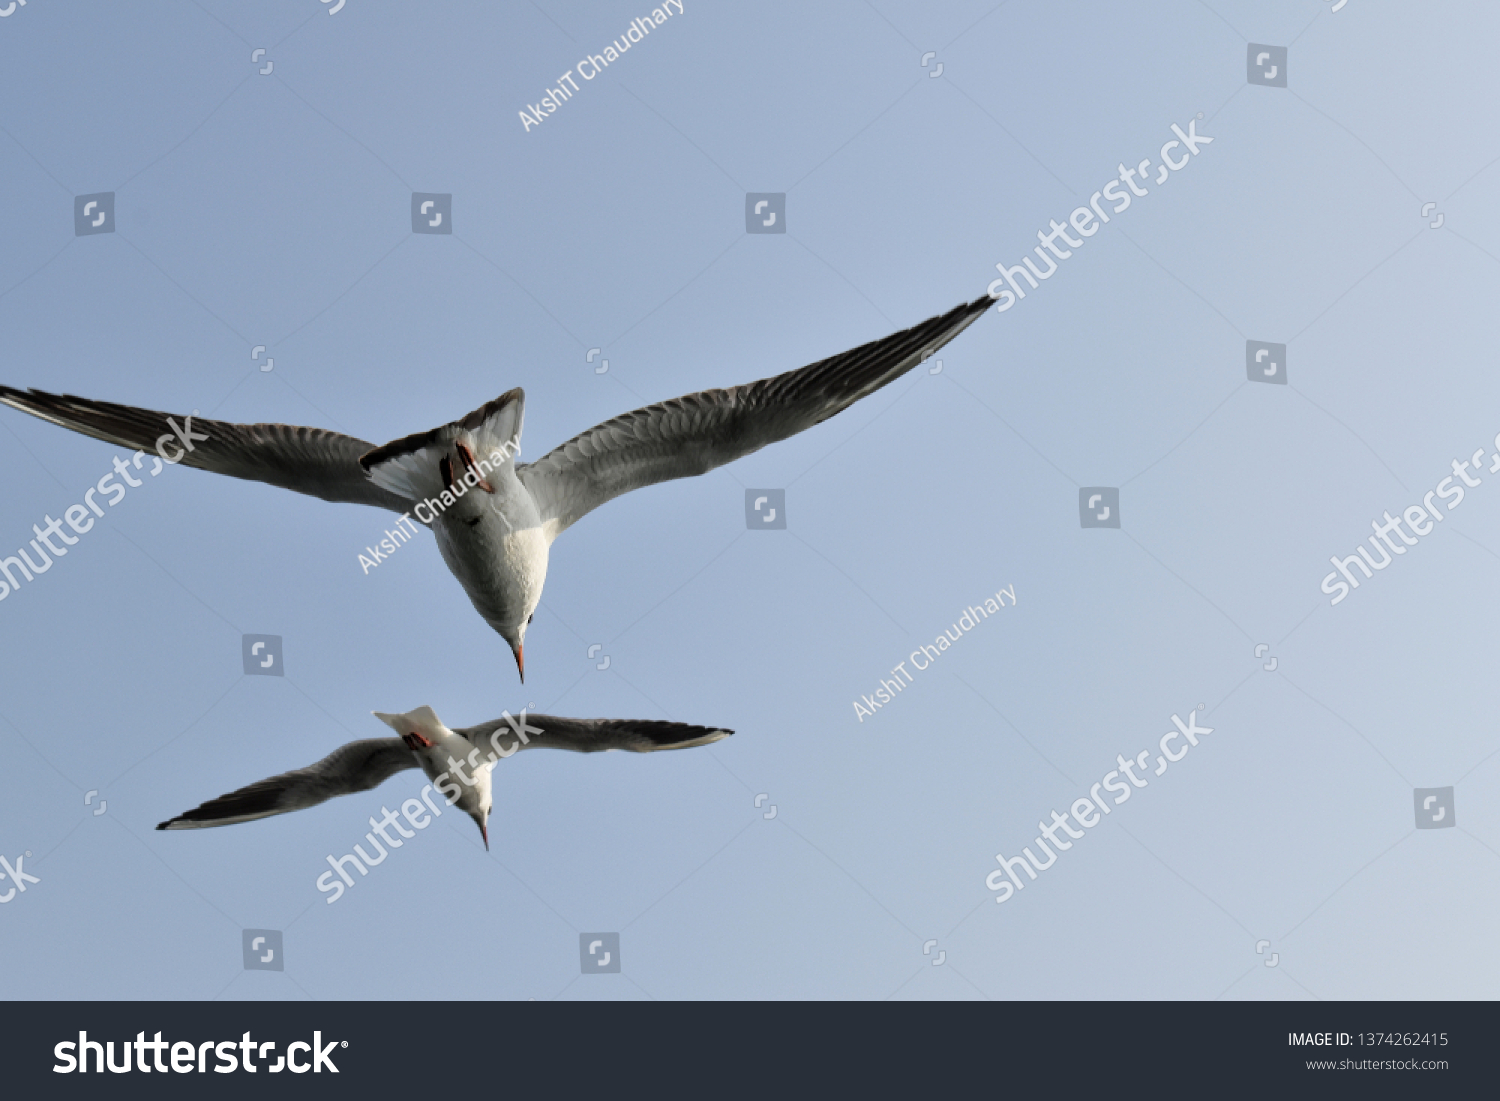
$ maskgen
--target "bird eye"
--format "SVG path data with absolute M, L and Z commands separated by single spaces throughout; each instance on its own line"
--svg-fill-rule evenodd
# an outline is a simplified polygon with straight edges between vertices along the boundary
M 534 617 L 534 612 L 528 618 L 527 623 L 528 627 Z

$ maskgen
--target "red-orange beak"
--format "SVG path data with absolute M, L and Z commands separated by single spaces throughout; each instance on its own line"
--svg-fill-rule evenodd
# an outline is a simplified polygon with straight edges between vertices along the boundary
M 521 682 L 524 684 L 524 644 L 517 644 L 514 650 L 514 655 L 516 659 Z

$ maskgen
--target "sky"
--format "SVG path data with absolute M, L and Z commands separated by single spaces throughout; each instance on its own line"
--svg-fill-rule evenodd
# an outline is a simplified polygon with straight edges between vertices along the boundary
M 1315 0 L 1176 0 L 1150 5 L 839 0 L 828 4 L 399 4 L 377 0 L 201 0 L 144 6 L 33 0 L 0 19 L 0 382 L 221 420 L 321 426 L 377 444 L 452 421 L 515 386 L 526 390 L 523 462 L 612 416 L 655 401 L 789 371 L 993 292 L 999 305 L 924 365 L 825 423 L 702 477 L 651 486 L 599 507 L 556 541 L 520 684 L 509 648 L 474 612 L 425 531 L 369 570 L 358 561 L 396 517 L 176 466 L 140 477 L 51 567 L 0 599 L 0 858 L 5 997 L 56 999 L 1450 999 L 1500 995 L 1500 736 L 1492 703 L 1500 583 L 1500 391 L 1492 329 L 1500 272 L 1500 152 L 1492 6 Z M 299 813 L 215 830 L 156 832 L 153 826 L 208 799 L 389 730 L 370 715 L 428 705 L 451 727 L 518 712 L 699 722 L 736 732 L 718 745 L 660 754 L 524 752 L 497 764 L 488 853 L 471 821 L 446 812 L 331 902 L 317 878 L 426 782 L 416 771 Z M 85 498 L 125 451 L 0 407 L 0 557 Z M 1050 232 L 1056 271 L 1007 303 L 998 269 L 1038 260 Z M 1391 562 L 1347 590 L 1329 556 L 1382 555 L 1385 519 Z M 275 636 L 271 676 L 243 658 L 248 636 Z M 587 77 L 639 18 L 651 32 Z M 445 226 L 413 214 L 414 195 L 435 195 Z M 784 529 L 751 510 L 760 495 L 781 501 Z M 1004 609 L 961 620 L 1002 590 Z

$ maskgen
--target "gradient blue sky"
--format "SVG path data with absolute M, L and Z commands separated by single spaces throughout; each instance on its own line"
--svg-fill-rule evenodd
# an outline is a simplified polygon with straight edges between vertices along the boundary
M 423 535 L 366 577 L 356 559 L 392 517 L 176 467 L 131 493 L 49 572 L 0 602 L 0 852 L 42 880 L 0 908 L 7 996 L 38 998 L 1483 998 L 1500 993 L 1492 917 L 1500 900 L 1500 739 L 1492 703 L 1500 597 L 1500 487 L 1489 474 L 1433 534 L 1334 608 L 1318 582 L 1384 511 L 1405 509 L 1500 429 L 1492 329 L 1500 269 L 1500 133 L 1494 128 L 1496 11 L 1486 4 L 1188 0 L 1150 5 L 963 2 L 687 5 L 529 133 L 517 112 L 649 9 L 648 3 L 443 5 L 285 0 L 128 5 L 34 0 L 0 23 L 0 381 L 222 419 L 319 425 L 380 442 L 451 420 L 516 385 L 527 390 L 526 460 L 626 408 L 791 369 L 972 299 L 1094 190 L 1195 119 L 1214 144 L 1096 235 L 1023 303 L 982 318 L 941 357 L 826 424 L 702 478 L 652 487 L 602 507 L 560 538 L 527 648 L 527 685 Z M 738 732 L 715 747 L 655 756 L 525 753 L 499 766 L 489 854 L 468 820 L 446 815 L 330 907 L 313 882 L 380 811 L 419 791 L 418 773 L 296 815 L 200 833 L 154 833 L 154 824 L 218 794 L 387 730 L 368 714 L 427 703 L 452 726 L 520 709 L 712 723 Z M 1001 907 L 984 878 L 1092 783 L 1201 702 L 1213 734 Z M 118 449 L 0 409 L 0 553 L 9 554 L 106 474 Z M 873 717 L 858 723 L 851 703 L 970 604 L 1007 585 L 1018 596 Z M 242 928 L 284 930 L 285 972 L 242 970 Z M 286 678 L 242 675 L 243 633 L 283 635 Z M 113 190 L 118 232 L 74 238 L 73 196 Z M 622 974 L 580 976 L 578 934 L 620 932 Z M 1286 343 L 1289 386 L 1246 382 L 1245 341 Z M 1290 46 L 1287 89 L 1246 85 L 1249 43 Z M 411 234 L 412 191 L 453 194 L 452 236 Z M 745 193 L 787 192 L 786 235 L 745 234 Z M 1413 788 L 1451 786 L 1457 829 L 1414 830 Z M 745 489 L 785 488 L 788 530 L 746 531 Z M 1120 487 L 1120 530 L 1080 528 L 1083 486 Z

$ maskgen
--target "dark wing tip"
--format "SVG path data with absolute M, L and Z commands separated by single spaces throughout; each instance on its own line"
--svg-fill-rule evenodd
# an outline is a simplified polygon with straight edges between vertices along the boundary
M 717 727 L 668 721 L 639 721 L 631 724 L 634 734 L 646 743 L 641 749 L 653 750 L 695 747 L 716 742 L 733 734 L 732 730 Z
M 0 384 L 0 399 L 19 402 L 31 408 L 39 407 L 50 410 L 64 410 L 70 407 L 80 407 L 116 411 L 134 411 L 134 407 L 96 399 L 89 399 L 66 393 L 59 394 L 36 388 L 19 389 Z
M 516 401 L 524 399 L 524 390 L 520 387 L 514 387 L 477 409 L 466 415 L 457 422 L 464 429 L 473 430 L 479 428 L 495 413 Z
M 971 320 L 986 311 L 996 300 L 990 296 L 985 294 L 968 303 L 956 307 L 938 320 L 949 322 L 963 321 L 967 324 Z
M 22 390 L 4 384 L 0 384 L 0 396 L 25 398 L 34 396 L 41 397 L 51 397 L 56 396 L 44 391 L 33 389 Z
M 32 388 L 23 390 L 0 384 L 0 400 L 18 410 L 36 414 L 40 411 L 51 411 L 70 400 L 67 395 L 58 395 L 45 391 Z

